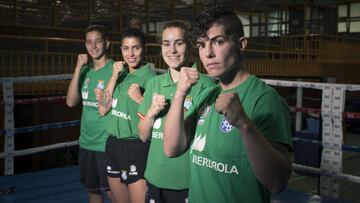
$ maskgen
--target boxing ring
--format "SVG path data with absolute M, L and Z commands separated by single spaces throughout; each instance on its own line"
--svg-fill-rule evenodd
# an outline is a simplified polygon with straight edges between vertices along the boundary
M 296 88 L 297 94 L 296 105 L 291 107 L 291 111 L 295 113 L 295 131 L 302 131 L 302 113 L 308 113 L 317 114 L 321 120 L 321 139 L 317 140 L 294 136 L 293 143 L 306 143 L 318 146 L 321 150 L 319 163 L 319 167 L 314 167 L 297 163 L 292 164 L 295 172 L 302 172 L 320 177 L 318 195 L 314 195 L 289 189 L 282 193 L 273 195 L 272 202 L 284 203 L 289 202 L 346 202 L 338 199 L 340 181 L 349 181 L 360 187 L 360 176 L 349 174 L 343 172 L 343 154 L 345 150 L 354 153 L 360 153 L 360 146 L 344 144 L 344 119 L 360 120 L 360 112 L 345 112 L 345 103 L 346 93 L 360 91 L 360 85 L 339 84 L 308 82 L 273 80 L 265 79 L 266 84 L 287 88 Z M 28 155 L 55 149 L 77 146 L 78 140 L 19 150 L 15 150 L 14 136 L 20 133 L 41 131 L 79 126 L 80 121 L 76 120 L 15 128 L 14 106 L 29 103 L 33 103 L 57 101 L 64 101 L 66 96 L 14 100 L 14 83 L 34 83 L 42 81 L 60 81 L 72 79 L 70 74 L 63 75 L 39 76 L 32 77 L 0 78 L 3 90 L 3 100 L 0 104 L 4 106 L 4 129 L 0 129 L 0 135 L 4 140 L 4 152 L 0 152 L 0 159 L 4 159 L 4 176 L 0 177 L 0 202 L 87 202 L 86 192 L 78 180 L 78 167 L 74 166 L 14 175 L 14 157 Z M 302 107 L 302 91 L 306 88 L 321 91 L 321 109 Z

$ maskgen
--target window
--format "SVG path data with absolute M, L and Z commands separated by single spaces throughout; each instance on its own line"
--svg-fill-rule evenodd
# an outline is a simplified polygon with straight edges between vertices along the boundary
M 338 8 L 338 32 L 341 33 L 356 33 L 360 32 L 360 3 L 349 3 L 351 4 L 339 5 Z

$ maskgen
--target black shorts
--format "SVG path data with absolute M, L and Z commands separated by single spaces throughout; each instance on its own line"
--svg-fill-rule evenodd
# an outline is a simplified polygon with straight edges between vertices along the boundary
M 79 167 L 80 171 L 79 171 L 81 183 L 86 187 L 89 192 L 91 192 L 99 194 L 103 191 L 109 191 L 109 187 L 106 174 L 105 153 L 103 152 L 92 151 L 80 148 L 79 151 Z
M 188 201 L 188 189 L 180 190 L 163 189 L 155 186 L 148 182 L 147 183 L 148 188 L 145 199 L 145 203 L 187 203 Z
M 144 174 L 146 166 L 149 147 L 150 142 L 148 141 L 144 143 L 139 139 L 119 139 L 113 136 L 109 136 L 106 143 L 106 153 L 107 175 L 108 177 L 119 178 L 122 183 L 126 184 L 130 184 L 144 178 Z

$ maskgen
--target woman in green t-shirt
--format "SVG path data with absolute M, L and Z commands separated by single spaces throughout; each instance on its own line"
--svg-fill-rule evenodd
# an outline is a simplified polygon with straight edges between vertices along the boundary
M 189 66 L 189 53 L 191 46 L 187 39 L 188 30 L 186 25 L 179 21 L 174 21 L 166 24 L 162 30 L 161 51 L 164 60 L 169 67 L 167 72 L 161 75 L 155 77 L 149 81 L 144 96 L 144 100 L 139 107 L 139 115 L 141 119 L 139 125 L 139 134 L 143 142 L 151 138 L 151 142 L 145 176 L 148 185 L 148 189 L 145 202 L 161 202 L 182 203 L 187 201 L 189 182 L 189 168 L 188 153 L 173 159 L 166 157 L 163 151 L 163 124 L 166 118 L 168 107 L 172 100 L 172 96 L 176 89 L 176 84 L 179 78 L 180 70 Z M 186 110 L 192 106 L 192 100 L 206 87 L 214 85 L 213 80 L 206 76 L 201 74 L 197 84 L 193 86 L 191 90 L 187 93 L 184 109 Z
M 132 28 L 128 28 L 122 33 L 121 40 L 121 50 L 124 61 L 119 61 L 114 63 L 112 75 L 101 99 L 99 107 L 99 113 L 109 119 L 106 125 L 109 136 L 106 143 L 106 160 L 108 181 L 116 202 L 120 202 L 143 203 L 145 198 L 146 184 L 144 176 L 149 146 L 149 142 L 143 142 L 139 139 L 137 126 L 139 121 L 137 114 L 137 109 L 143 98 L 142 94 L 145 88 L 147 81 L 155 75 L 149 64 L 144 62 L 145 37 L 142 31 Z
M 242 24 L 238 16 L 230 10 L 216 6 L 204 10 L 195 21 L 192 34 L 196 42 L 200 58 L 206 70 L 211 77 L 218 78 L 220 86 L 203 92 L 197 98 L 192 108 L 184 115 L 183 110 L 183 104 L 187 93 L 197 81 L 196 73 L 190 69 L 182 69 L 177 87 L 164 128 L 164 151 L 168 157 L 175 157 L 190 149 L 190 172 L 189 203 L 214 203 L 223 202 L 230 203 L 271 202 L 271 193 L 278 193 L 285 189 L 291 173 L 291 162 L 288 156 L 288 150 L 292 150 L 290 115 L 287 105 L 274 89 L 255 76 L 249 73 L 244 67 L 243 56 L 247 43 L 244 33 Z
M 75 107 L 82 101 L 82 110 L 80 131 L 79 144 L 79 174 L 82 185 L 87 189 L 88 193 L 89 202 L 102 202 L 103 197 L 102 193 L 106 192 L 111 200 L 112 198 L 106 176 L 105 153 L 106 130 L 104 126 L 107 120 L 99 115 L 97 107 L 100 94 L 104 89 L 112 72 L 113 61 L 107 57 L 106 52 L 110 44 L 108 37 L 108 33 L 105 27 L 101 25 L 90 25 L 85 31 L 85 46 L 88 53 L 79 54 L 73 76 L 68 88 L 66 99 L 66 104 L 70 107 Z

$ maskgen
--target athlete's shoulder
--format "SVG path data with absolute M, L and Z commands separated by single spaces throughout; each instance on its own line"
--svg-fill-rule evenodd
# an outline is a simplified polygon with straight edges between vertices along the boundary
M 198 83 L 202 85 L 202 86 L 209 87 L 217 86 L 218 82 L 216 79 L 209 77 L 211 76 L 205 75 L 207 74 L 200 73 L 199 78 L 199 79 Z
M 111 71 L 114 63 L 115 63 L 114 60 L 110 59 L 106 62 L 105 67 L 110 68 L 111 68 Z
M 200 98 L 198 99 L 202 101 L 209 100 L 214 100 L 212 99 L 219 97 L 217 96 L 221 93 L 221 89 L 220 85 L 212 85 L 214 86 L 210 86 L 203 88 L 197 97 Z
M 138 73 L 138 76 L 151 77 L 156 76 L 156 74 L 153 68 L 152 69 L 151 63 L 146 63 L 148 62 L 144 63 L 144 65 L 140 67 L 140 69 L 138 71 L 139 75 Z
M 268 85 L 261 79 L 254 75 L 250 75 L 246 82 L 247 86 L 247 88 L 252 89 L 248 91 L 254 95 L 256 94 L 260 96 L 261 95 L 267 94 L 270 93 L 276 93 L 276 90 L 272 87 Z

